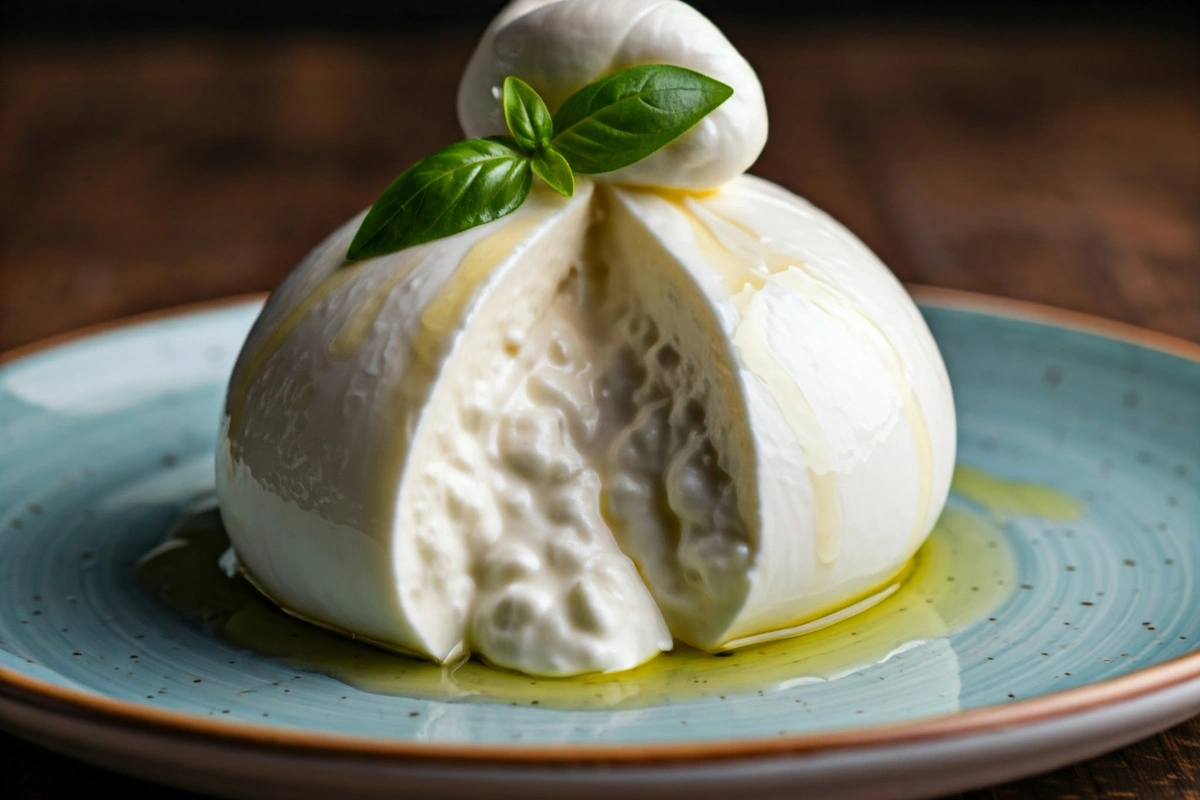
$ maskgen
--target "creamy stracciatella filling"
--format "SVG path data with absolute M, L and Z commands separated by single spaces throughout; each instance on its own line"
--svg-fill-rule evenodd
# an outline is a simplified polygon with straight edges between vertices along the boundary
M 706 597 L 724 597 L 728 584 L 742 581 L 754 555 L 737 503 L 737 492 L 705 423 L 708 394 L 702 372 L 681 354 L 678 343 L 664 336 L 631 289 L 626 266 L 608 265 L 589 252 L 563 276 L 544 314 L 526 331 L 508 331 L 498 352 L 472 355 L 473 368 L 458 369 L 453 407 L 437 410 L 433 420 L 436 454 L 424 464 L 408 524 L 430 531 L 430 538 L 466 540 L 474 593 L 465 612 L 468 648 L 500 665 L 535 673 L 564 673 L 611 664 L 619 651 L 643 652 L 649 647 L 668 649 L 672 640 L 662 618 L 693 618 Z
M 457 529 L 436 535 L 466 539 L 475 596 L 465 614 L 467 646 L 497 664 L 536 673 L 551 674 L 601 668 L 623 658 L 617 651 L 642 653 L 671 646 L 668 632 L 630 561 L 616 547 L 602 508 L 604 479 L 603 446 L 615 433 L 596 403 L 608 347 L 601 325 L 589 326 L 581 312 L 593 295 L 583 265 L 570 269 L 542 315 L 528 331 L 506 331 L 496 352 L 470 354 L 471 367 L 461 367 L 451 379 L 458 384 L 450 407 L 436 410 L 432 420 L 437 453 L 425 464 L 411 522 L 414 526 L 448 525 Z M 653 623 L 630 625 L 630 614 Z
M 704 370 L 682 353 L 678 335 L 664 334 L 631 291 L 621 271 L 613 271 L 605 327 L 612 338 L 600 382 L 599 403 L 607 434 L 602 440 L 607 509 L 617 541 L 635 561 L 671 627 L 685 637 L 706 614 L 704 608 L 743 582 L 754 559 L 753 545 L 738 506 L 737 488 L 719 442 L 707 426 L 710 390 Z

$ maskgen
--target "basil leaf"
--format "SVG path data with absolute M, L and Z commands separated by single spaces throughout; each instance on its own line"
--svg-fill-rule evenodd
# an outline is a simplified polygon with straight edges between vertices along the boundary
M 351 260 L 369 258 L 451 235 L 505 216 L 520 206 L 529 193 L 532 179 L 529 158 L 519 151 L 515 141 L 508 137 L 490 137 L 456 143 L 416 163 L 393 181 L 371 208 L 350 245 L 347 257 Z
M 542 152 L 532 157 L 531 164 L 533 172 L 551 187 L 566 197 L 573 197 L 574 187 L 574 177 L 570 166 L 564 156 L 552 148 L 547 148 Z
M 567 99 L 554 115 L 552 146 L 563 154 L 575 172 L 587 174 L 610 172 L 632 164 L 655 152 L 688 130 L 732 95 L 732 87 L 694 71 L 670 65 L 645 65 L 626 69 L 583 88 Z
M 531 155 L 541 151 L 546 147 L 553 133 L 553 124 L 551 116 L 543 100 L 532 87 L 514 76 L 507 76 L 503 84 L 503 110 L 508 128 L 522 151 Z

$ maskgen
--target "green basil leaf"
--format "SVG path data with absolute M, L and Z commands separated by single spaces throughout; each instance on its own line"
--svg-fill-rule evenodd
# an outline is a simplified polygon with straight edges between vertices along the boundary
M 614 171 L 639 161 L 683 134 L 732 95 L 734 90 L 727 85 L 694 71 L 670 65 L 644 65 L 623 70 L 583 88 L 567 99 L 554 115 L 552 146 L 563 154 L 576 173 L 590 174 Z
M 543 100 L 532 87 L 515 77 L 509 76 L 504 79 L 502 100 L 504 114 L 509 130 L 523 152 L 531 155 L 544 149 L 553 134 L 553 124 L 551 116 Z
M 508 137 L 490 137 L 456 143 L 416 163 L 393 181 L 371 208 L 350 245 L 347 257 L 351 260 L 369 258 L 451 235 L 505 216 L 520 206 L 529 193 L 532 179 L 529 158 L 519 151 L 515 141 Z
M 532 157 L 531 164 L 533 172 L 551 187 L 566 197 L 573 197 L 574 187 L 574 177 L 570 166 L 564 156 L 552 148 L 548 148 Z

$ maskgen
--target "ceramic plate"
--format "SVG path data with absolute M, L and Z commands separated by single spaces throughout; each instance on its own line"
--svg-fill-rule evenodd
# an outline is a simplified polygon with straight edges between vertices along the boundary
M 134 576 L 139 558 L 159 544 L 180 510 L 212 493 L 212 447 L 227 374 L 262 301 L 252 298 L 158 315 L 16 353 L 0 368 L 0 714 L 6 729 L 62 752 L 121 771 L 209 793 L 261 797 L 324 797 L 337 791 L 369 796 L 608 797 L 664 794 L 902 798 L 946 792 L 1034 773 L 1123 745 L 1200 712 L 1200 401 L 1200 346 L 1109 323 L 1013 302 L 928 290 L 918 295 L 950 370 L 960 417 L 960 466 L 950 510 L 983 526 L 971 545 L 940 529 L 941 559 L 966 558 L 983 572 L 918 564 L 928 585 L 904 608 L 896 600 L 825 640 L 825 661 L 797 659 L 793 675 L 757 674 L 753 653 L 741 653 L 708 675 L 733 687 L 721 694 L 682 691 L 669 696 L 602 693 L 590 709 L 535 705 L 536 689 L 515 705 L 468 693 L 454 701 L 379 694 L 215 634 L 150 591 Z M 849 646 L 869 625 L 875 626 L 878 649 Z

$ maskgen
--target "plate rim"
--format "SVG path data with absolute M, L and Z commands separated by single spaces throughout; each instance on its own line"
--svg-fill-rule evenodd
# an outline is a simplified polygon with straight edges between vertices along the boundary
M 303 754 L 333 757 L 546 766 L 644 766 L 648 764 L 739 759 L 753 757 L 809 755 L 975 735 L 1119 705 L 1200 678 L 1199 650 L 1117 677 L 1033 698 L 908 721 L 838 731 L 760 738 L 663 743 L 549 745 L 437 744 L 296 729 L 245 722 L 211 720 L 191 713 L 157 708 L 57 685 L 0 665 L 0 698 L 55 714 L 87 718 L 99 723 L 193 738 L 212 745 L 254 745 Z M 1200 343 L 1103 317 L 1029 301 L 950 288 L 905 283 L 907 291 L 922 304 L 1052 325 L 1132 344 L 1200 363 Z M 145 324 L 265 300 L 263 291 L 169 307 L 82 327 L 0 353 L 0 367 L 87 337 Z

